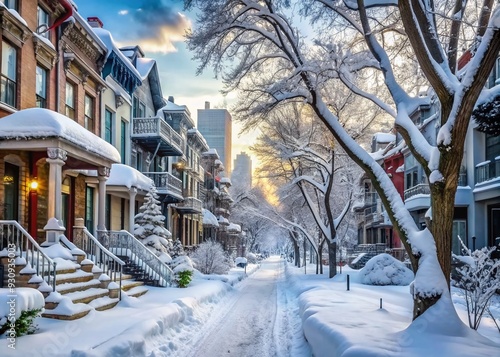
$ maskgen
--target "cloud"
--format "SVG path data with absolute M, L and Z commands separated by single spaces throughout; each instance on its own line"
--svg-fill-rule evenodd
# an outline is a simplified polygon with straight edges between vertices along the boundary
M 117 14 L 122 15 L 126 15 L 130 12 L 127 10 L 121 10 L 117 12 L 119 13 Z
M 127 31 L 127 39 L 123 39 L 119 42 L 134 42 L 139 44 L 144 51 L 151 52 L 167 53 L 176 51 L 175 42 L 183 42 L 186 31 L 191 28 L 191 22 L 188 17 L 181 13 L 173 6 L 172 1 L 152 1 L 148 0 L 141 3 L 140 6 L 128 12 L 132 19 L 135 27 L 134 31 Z

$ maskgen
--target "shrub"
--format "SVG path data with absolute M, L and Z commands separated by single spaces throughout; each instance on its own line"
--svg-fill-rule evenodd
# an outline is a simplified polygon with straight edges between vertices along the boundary
M 212 241 L 207 241 L 200 244 L 191 256 L 196 267 L 201 273 L 206 274 L 225 274 L 229 271 L 230 267 L 230 263 L 222 247 L 219 243 Z
M 17 337 L 25 335 L 33 334 L 39 328 L 34 323 L 35 318 L 39 316 L 42 310 L 43 309 L 34 309 L 30 310 L 22 311 L 20 317 L 15 320 L 14 328 L 15 334 Z M 5 323 L 0 327 L 0 334 L 4 333 L 10 329 L 10 322 L 7 318 L 0 319 L 2 323 L 5 319 Z
M 176 275 L 177 284 L 179 288 L 185 288 L 188 286 L 192 279 L 193 272 L 188 270 L 185 270 L 178 272 Z

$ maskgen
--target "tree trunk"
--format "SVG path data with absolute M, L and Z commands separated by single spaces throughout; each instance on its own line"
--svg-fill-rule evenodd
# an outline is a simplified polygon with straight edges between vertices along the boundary
M 322 274 L 324 273 L 323 269 L 322 258 L 322 253 L 325 240 L 323 240 L 320 242 L 319 249 L 319 253 L 318 253 L 320 257 L 320 274 Z
M 336 243 L 332 243 L 329 241 L 327 241 L 328 248 L 329 264 L 329 278 L 331 278 L 335 276 L 337 272 L 336 271 L 337 262 L 336 257 L 337 246 Z
M 295 266 L 300 268 L 301 264 L 300 263 L 300 251 L 298 243 L 294 240 L 292 240 L 294 248 L 294 254 Z

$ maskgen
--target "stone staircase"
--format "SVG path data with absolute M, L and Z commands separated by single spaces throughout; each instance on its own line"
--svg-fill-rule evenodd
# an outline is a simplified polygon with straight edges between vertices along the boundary
M 152 278 L 152 275 L 147 273 L 143 268 L 143 267 L 137 264 L 131 259 L 127 256 L 123 255 L 118 255 L 118 259 L 119 258 L 126 263 L 123 267 L 123 272 L 127 274 L 131 275 L 136 282 L 141 282 L 146 285 L 153 286 L 160 286 L 159 279 Z
M 16 287 L 30 287 L 40 290 L 45 298 L 45 310 L 42 315 L 44 317 L 65 320 L 74 320 L 86 316 L 91 310 L 104 311 L 112 308 L 119 303 L 119 282 L 111 282 L 110 278 L 90 260 L 81 255 L 77 255 L 74 259 L 54 258 L 57 263 L 56 272 L 56 282 L 55 291 L 42 279 L 25 259 L 16 257 L 15 274 Z M 120 278 L 123 294 L 134 297 L 138 297 L 147 293 L 148 289 L 144 285 L 144 281 L 135 281 L 133 275 L 124 273 Z M 4 273 L 8 268 L 8 257 L 1 257 L 0 262 L 4 267 Z M 4 274 L 3 287 L 7 286 L 8 282 L 7 274 Z

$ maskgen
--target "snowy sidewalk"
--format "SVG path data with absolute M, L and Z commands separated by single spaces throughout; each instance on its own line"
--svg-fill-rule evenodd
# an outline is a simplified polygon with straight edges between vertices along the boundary
M 304 274 L 304 270 L 288 265 L 287 276 L 298 296 L 304 332 L 315 356 L 328 356 L 343 357 L 358 356 L 369 357 L 373 356 L 438 357 L 451 356 L 455 357 L 484 356 L 498 356 L 500 349 L 500 334 L 495 328 L 491 319 L 485 318 L 479 334 L 465 326 L 451 326 L 441 317 L 447 314 L 439 306 L 424 319 L 411 325 L 413 304 L 409 291 L 409 286 L 372 286 L 359 284 L 356 270 L 344 269 L 344 274 L 328 280 L 328 271 L 324 275 Z M 456 304 L 456 309 L 464 322 L 466 318 L 462 306 Z M 347 292 L 346 273 L 350 275 L 350 290 Z M 380 305 L 381 297 L 383 305 L 381 310 Z M 500 310 L 497 303 L 494 308 Z
M 139 298 L 125 297 L 115 308 L 105 311 L 92 311 L 84 318 L 73 321 L 64 321 L 41 318 L 36 319 L 39 329 L 35 334 L 18 338 L 15 350 L 8 348 L 5 337 L 0 338 L 0 356 L 5 357 L 61 357 L 128 356 L 133 357 L 149 355 L 150 350 L 163 344 L 162 348 L 166 356 L 180 347 L 189 336 L 179 333 L 182 325 L 196 324 L 196 310 L 202 305 L 214 305 L 239 281 L 245 278 L 244 269 L 234 268 L 228 276 L 207 276 L 203 279 L 196 278 L 187 289 L 149 287 L 149 292 Z M 259 266 L 249 265 L 247 269 L 247 276 L 255 271 Z

